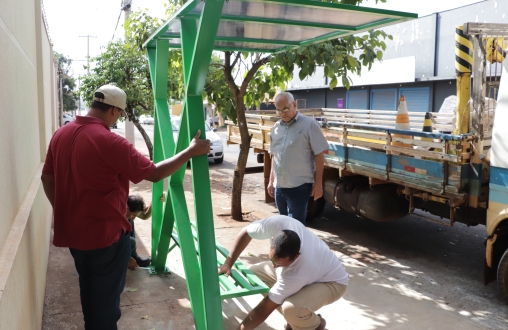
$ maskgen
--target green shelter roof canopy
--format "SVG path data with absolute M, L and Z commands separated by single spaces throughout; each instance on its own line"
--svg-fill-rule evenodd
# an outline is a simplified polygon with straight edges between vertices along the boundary
M 230 51 L 249 51 L 273 53 L 350 35 L 417 18 L 417 14 L 408 13 L 310 0 L 230 0 L 224 4 L 214 47 L 215 50 Z M 181 48 L 181 19 L 188 19 L 195 20 L 198 26 L 204 4 L 203 0 L 190 0 L 169 20 L 145 42 L 144 47 L 154 47 L 157 40 L 169 40 L 170 48 Z

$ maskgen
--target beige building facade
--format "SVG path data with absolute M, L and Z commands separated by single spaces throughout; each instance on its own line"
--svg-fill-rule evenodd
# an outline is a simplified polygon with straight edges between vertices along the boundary
M 54 132 L 58 127 L 58 105 L 57 72 L 53 56 L 53 51 L 44 18 L 41 0 L 0 0 L 0 155 L 0 208 L 2 212 L 0 219 L 0 330 L 41 329 L 52 218 L 52 209 L 45 196 L 40 179 L 42 165 L 45 158 L 47 147 Z

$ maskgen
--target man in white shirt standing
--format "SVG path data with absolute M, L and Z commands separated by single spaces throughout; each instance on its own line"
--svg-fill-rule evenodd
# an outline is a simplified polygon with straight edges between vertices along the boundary
M 252 239 L 271 239 L 269 255 L 270 260 L 252 266 L 250 270 L 271 288 L 268 295 L 250 312 L 237 329 L 242 330 L 254 329 L 260 324 L 277 308 L 282 313 L 287 322 L 286 329 L 303 330 L 325 329 L 326 321 L 314 312 L 320 308 L 336 301 L 344 295 L 348 282 L 348 274 L 340 261 L 324 242 L 297 220 L 283 215 L 276 215 L 263 220 L 256 221 L 243 228 L 236 237 L 233 247 L 224 264 L 219 267 L 219 274 L 230 275 L 232 266 L 242 252 L 248 245 Z

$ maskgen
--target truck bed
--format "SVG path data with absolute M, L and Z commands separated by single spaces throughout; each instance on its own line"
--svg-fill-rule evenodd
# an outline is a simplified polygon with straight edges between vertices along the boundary
M 425 113 L 410 112 L 411 131 L 393 129 L 396 113 L 392 111 L 325 109 L 302 109 L 300 113 L 309 116 L 326 118 L 326 125 L 322 130 L 330 145 L 325 157 L 325 166 L 339 170 L 340 177 L 353 174 L 366 176 L 374 184 L 392 183 L 416 189 L 460 203 L 467 199 L 470 172 L 475 169 L 469 163 L 471 155 L 470 151 L 473 135 L 460 135 L 446 134 L 436 130 L 432 133 L 421 132 Z M 249 132 L 252 136 L 251 146 L 259 152 L 268 150 L 270 143 L 270 133 L 273 126 L 280 118 L 272 111 L 250 111 L 246 114 Z M 451 115 L 433 114 L 434 128 L 438 127 L 442 131 L 451 131 L 453 126 Z M 234 123 L 228 121 L 228 143 L 240 143 L 239 129 Z

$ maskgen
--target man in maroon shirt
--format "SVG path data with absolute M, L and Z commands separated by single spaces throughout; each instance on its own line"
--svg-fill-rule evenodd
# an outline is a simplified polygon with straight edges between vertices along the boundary
M 45 193 L 53 207 L 54 213 L 54 235 L 53 244 L 58 247 L 68 247 L 74 259 L 76 269 L 79 275 L 80 295 L 86 330 L 91 329 L 117 329 L 117 322 L 120 318 L 120 295 L 124 288 L 127 265 L 130 255 L 130 236 L 131 226 L 126 216 L 129 181 L 137 183 L 143 180 L 157 182 L 169 176 L 189 161 L 192 157 L 208 153 L 210 148 L 210 140 L 200 140 L 199 130 L 188 148 L 173 157 L 155 164 L 141 154 L 125 139 L 110 131 L 109 127 L 125 114 L 126 96 L 124 91 L 115 86 L 105 85 L 97 90 L 87 116 L 77 116 L 76 120 L 60 128 L 53 136 L 47 154 L 41 178 Z

